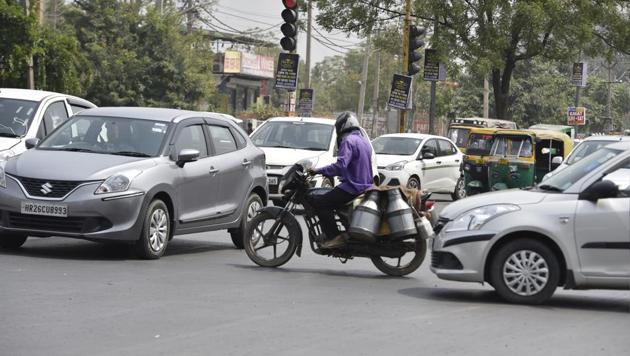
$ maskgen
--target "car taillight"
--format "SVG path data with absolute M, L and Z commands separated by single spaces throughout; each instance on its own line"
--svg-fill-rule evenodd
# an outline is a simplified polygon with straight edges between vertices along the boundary
M 426 209 L 428 210 L 432 209 L 434 205 L 434 201 L 428 200 L 430 201 L 426 201 L 425 204 Z

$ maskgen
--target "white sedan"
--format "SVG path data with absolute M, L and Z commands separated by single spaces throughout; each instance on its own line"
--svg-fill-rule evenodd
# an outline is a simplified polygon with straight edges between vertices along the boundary
M 378 137 L 372 143 L 375 150 L 380 181 L 383 185 L 401 185 L 413 188 L 425 189 L 435 193 L 448 193 L 455 200 L 465 197 L 465 186 L 461 168 L 463 160 L 463 155 L 451 140 L 444 137 L 431 135 L 407 133 L 401 134 L 389 134 Z

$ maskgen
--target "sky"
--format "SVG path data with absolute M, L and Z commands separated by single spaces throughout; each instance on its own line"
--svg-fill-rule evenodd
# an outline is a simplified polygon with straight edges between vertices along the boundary
M 271 28 L 270 31 L 277 34 L 277 44 L 281 36 L 280 27 L 283 22 L 281 17 L 281 13 L 284 8 L 281 0 L 218 0 L 214 14 L 218 20 L 216 24 L 217 27 L 227 28 L 226 25 L 234 29 L 241 31 L 255 27 L 263 28 Z M 314 9 L 313 20 L 313 27 L 320 31 L 322 35 L 318 34 L 314 29 L 313 34 L 323 42 L 327 44 L 329 48 L 321 44 L 315 39 L 312 40 L 311 49 L 312 64 L 322 61 L 326 57 L 340 54 L 339 52 L 346 52 L 348 48 L 355 48 L 360 41 L 355 37 L 348 38 L 345 34 L 338 31 L 327 32 L 315 23 L 315 13 L 316 9 Z M 298 31 L 298 52 L 301 58 L 305 59 L 306 47 L 306 38 L 305 31 Z M 300 19 L 306 20 L 306 13 L 299 13 Z

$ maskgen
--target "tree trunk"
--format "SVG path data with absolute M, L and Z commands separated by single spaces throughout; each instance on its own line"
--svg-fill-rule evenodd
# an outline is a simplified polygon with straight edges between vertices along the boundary
M 495 101 L 495 117 L 499 119 L 512 120 L 512 115 L 510 109 L 512 102 L 512 98 L 510 95 L 510 88 L 511 80 L 516 62 L 512 56 L 508 56 L 506 59 L 505 65 L 502 71 L 496 68 L 492 70 L 492 82 Z

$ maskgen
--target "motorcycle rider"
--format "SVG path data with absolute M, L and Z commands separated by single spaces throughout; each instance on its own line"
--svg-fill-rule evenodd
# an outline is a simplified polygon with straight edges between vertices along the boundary
M 338 154 L 336 163 L 314 170 L 310 170 L 309 174 L 320 174 L 330 177 L 340 176 L 341 184 L 325 194 L 314 196 L 311 203 L 316 210 L 326 240 L 320 244 L 320 248 L 329 249 L 338 248 L 345 244 L 346 236 L 339 231 L 334 217 L 335 210 L 342 207 L 363 193 L 373 185 L 373 175 L 371 161 L 372 149 L 368 139 L 362 132 L 357 118 L 354 113 L 346 111 L 340 114 L 336 119 L 335 128 L 337 135 Z

